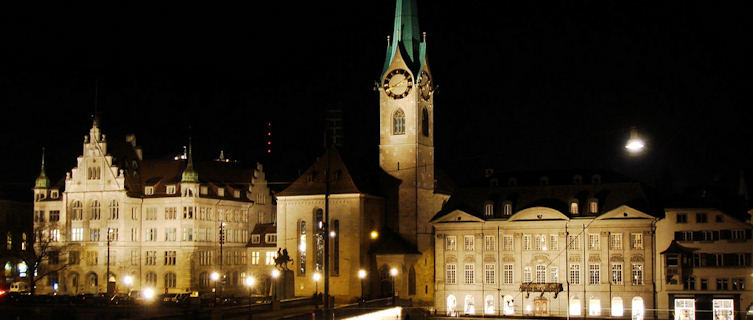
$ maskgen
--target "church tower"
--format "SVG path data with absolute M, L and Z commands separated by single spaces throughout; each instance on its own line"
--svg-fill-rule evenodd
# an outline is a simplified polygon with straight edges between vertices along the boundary
M 432 228 L 428 221 L 438 210 L 442 200 L 434 194 L 434 126 L 433 82 L 426 55 L 426 34 L 419 34 L 417 7 L 414 0 L 397 0 L 393 32 L 388 38 L 386 56 L 379 81 L 380 111 L 380 130 L 379 163 L 384 171 L 401 181 L 393 208 L 388 208 L 387 224 L 403 238 L 416 246 L 421 255 L 413 258 L 403 268 L 408 279 L 407 296 L 420 301 L 431 301 L 433 293 L 433 241 Z

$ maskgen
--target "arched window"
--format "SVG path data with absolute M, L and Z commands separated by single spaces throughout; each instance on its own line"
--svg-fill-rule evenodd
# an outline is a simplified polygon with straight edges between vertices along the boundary
M 298 233 L 299 237 L 298 250 L 298 266 L 299 276 L 302 276 L 306 274 L 306 253 L 307 249 L 306 236 L 306 222 L 307 221 L 303 220 L 299 222 L 299 228 Z
M 447 315 L 450 316 L 455 316 L 456 314 L 457 303 L 456 299 L 454 295 L 451 294 L 447 296 L 447 303 L 446 307 Z
M 582 305 L 581 304 L 581 300 L 577 297 L 573 297 L 571 300 L 569 307 L 569 314 L 572 316 L 580 316 L 581 314 Z
M 598 298 L 592 297 L 589 301 L 589 316 L 600 316 L 601 314 L 601 310 L 600 301 Z
M 81 220 L 83 215 L 83 206 L 81 202 L 79 201 L 73 201 L 71 205 L 71 220 Z
M 471 295 L 467 295 L 465 296 L 464 305 L 464 313 L 468 315 L 472 315 L 476 313 L 475 312 L 474 297 Z
M 643 320 L 645 310 L 644 307 L 644 303 L 642 298 L 640 297 L 633 297 L 631 305 L 632 309 L 631 314 L 633 320 Z
M 96 291 L 96 289 L 98 286 L 98 278 L 97 274 L 92 272 L 87 275 L 87 285 L 90 290 L 92 290 L 92 289 Z
M 427 137 L 429 136 L 429 130 L 430 126 L 429 119 L 429 114 L 426 108 L 425 107 L 422 111 L 422 134 Z
M 90 202 L 89 209 L 90 219 L 93 220 L 99 220 L 101 216 L 101 211 L 100 204 L 98 200 L 93 200 Z
M 203 288 L 202 289 L 210 287 L 209 286 L 209 278 L 207 272 L 201 272 L 199 275 L 199 288 Z
M 494 296 L 492 295 L 487 295 L 485 298 L 485 313 L 488 314 L 493 314 L 495 313 Z
M 145 274 L 145 284 L 148 286 L 155 287 L 157 282 L 157 277 L 156 273 L 150 271 Z
M 393 135 L 401 135 L 405 134 L 405 115 L 402 109 L 399 109 L 394 112 L 393 117 Z
M 504 205 L 503 214 L 506 216 L 510 216 L 512 213 L 512 205 L 510 202 L 506 202 Z
M 315 210 L 314 218 L 315 224 L 316 222 L 315 229 L 316 231 L 314 235 L 315 243 L 315 270 L 319 271 L 323 270 L 324 264 L 324 237 L 323 233 L 324 229 L 324 223 L 323 210 L 319 208 Z
M 117 220 L 119 217 L 119 204 L 117 200 L 113 200 L 110 202 L 109 209 L 109 219 L 113 220 Z
M 73 292 L 77 294 L 79 289 L 79 274 L 75 272 L 69 274 L 69 276 L 71 287 L 73 290 Z
M 577 214 L 579 213 L 578 202 L 577 200 L 571 200 L 570 203 L 570 208 L 569 210 L 571 214 Z
M 492 217 L 494 214 L 494 206 L 493 202 L 486 202 L 484 208 L 484 216 L 487 217 Z
M 509 295 L 505 295 L 503 299 L 503 311 L 505 315 L 510 315 L 514 314 L 514 301 L 513 297 Z
M 175 273 L 171 272 L 167 272 L 164 277 L 164 287 L 167 288 L 175 288 L 176 286 L 176 277 Z
M 623 302 L 621 297 L 613 297 L 611 304 L 611 316 L 614 317 L 622 317 L 624 313 L 624 311 Z
M 410 271 L 409 269 L 408 284 L 408 290 L 409 295 L 415 295 L 416 293 L 416 272 L 414 266 L 411 266 Z

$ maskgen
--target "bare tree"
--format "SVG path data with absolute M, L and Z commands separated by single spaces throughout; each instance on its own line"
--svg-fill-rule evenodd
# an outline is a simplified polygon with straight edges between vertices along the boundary
M 19 251 L 18 258 L 27 265 L 27 278 L 29 282 L 31 295 L 35 294 L 36 288 L 36 284 L 44 278 L 62 271 L 76 261 L 71 261 L 66 253 L 68 247 L 64 245 L 59 245 L 59 235 L 47 234 L 42 226 L 35 228 L 33 245 L 27 247 L 27 249 Z

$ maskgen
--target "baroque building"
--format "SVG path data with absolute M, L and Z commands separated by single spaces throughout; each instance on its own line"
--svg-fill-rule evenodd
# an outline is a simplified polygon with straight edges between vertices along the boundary
M 37 292 L 82 293 L 92 293 L 110 291 L 126 292 L 130 289 L 154 288 L 156 292 L 210 291 L 214 287 L 231 292 L 242 288 L 242 279 L 248 272 L 246 246 L 252 226 L 259 222 L 273 222 L 274 207 L 261 163 L 247 170 L 235 163 L 223 161 L 194 162 L 191 143 L 188 147 L 187 159 L 142 159 L 142 149 L 136 145 L 135 136 L 128 136 L 124 142 L 107 140 L 95 121 L 84 139 L 81 155 L 77 159 L 77 165 L 56 185 L 47 184 L 44 167 L 34 189 L 34 233 L 36 245 L 49 244 L 53 254 L 39 268 L 62 269 L 37 286 Z M 218 283 L 209 283 L 212 271 L 224 275 Z

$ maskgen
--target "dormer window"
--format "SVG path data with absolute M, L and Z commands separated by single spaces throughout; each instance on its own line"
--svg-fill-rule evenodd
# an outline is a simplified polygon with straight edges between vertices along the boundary
M 512 205 L 510 202 L 506 202 L 503 207 L 503 213 L 505 216 L 509 216 L 512 215 Z
M 546 176 L 541 176 L 539 182 L 541 186 L 545 186 L 549 184 L 549 178 Z
M 224 191 L 226 191 L 222 188 L 218 188 L 217 191 L 217 195 L 220 197 L 224 197 Z
M 251 237 L 251 242 L 254 244 L 259 244 L 260 242 L 260 235 L 258 234 L 252 234 Z
M 572 200 L 570 203 L 570 209 L 569 209 L 571 214 L 577 214 L 579 213 L 578 202 L 577 200 Z
M 208 187 L 206 186 L 201 186 L 200 189 L 200 194 L 203 195 L 207 195 L 208 193 Z
M 600 184 L 601 182 L 601 176 L 597 174 L 592 176 L 592 184 Z
M 265 238 L 265 242 L 268 244 L 276 244 L 277 242 L 277 235 L 276 233 L 272 233 L 270 234 L 266 234 Z
M 589 202 L 589 211 L 591 214 L 595 214 L 598 213 L 598 200 L 596 199 L 591 199 Z
M 166 193 L 169 194 L 175 194 L 176 192 L 176 186 L 174 185 L 167 185 L 166 189 Z
M 574 176 L 573 177 L 573 184 L 578 185 L 582 184 L 582 176 L 580 175 L 576 175 Z
M 234 190 L 233 193 L 234 198 L 240 198 L 240 191 L 238 190 Z
M 154 187 L 152 186 L 146 186 L 144 190 L 144 194 L 147 195 L 153 195 L 154 193 Z
M 485 204 L 484 211 L 484 216 L 487 217 L 491 217 L 493 216 L 494 206 L 492 202 L 488 202 Z
M 53 199 L 57 199 L 59 196 L 58 190 L 52 190 L 51 192 L 51 196 L 49 196 Z

